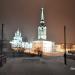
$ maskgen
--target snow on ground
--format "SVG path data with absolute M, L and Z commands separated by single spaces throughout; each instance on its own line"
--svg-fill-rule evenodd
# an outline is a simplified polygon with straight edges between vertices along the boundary
M 67 65 L 64 65 L 64 61 L 63 57 L 50 57 L 46 58 L 34 57 L 20 57 L 18 58 L 9 58 L 7 59 L 7 63 L 2 67 L 0 69 L 0 75 L 75 75 L 75 68 L 74 70 L 75 66 L 75 60 L 73 60 L 67 59 Z

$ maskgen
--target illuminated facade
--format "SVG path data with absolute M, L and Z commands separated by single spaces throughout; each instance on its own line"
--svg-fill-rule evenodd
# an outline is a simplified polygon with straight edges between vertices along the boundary
M 20 29 L 18 29 L 15 34 L 15 36 L 14 36 L 12 41 L 9 42 L 12 44 L 12 47 L 22 47 L 22 41 L 23 43 L 21 33 L 19 30 Z
M 17 51 L 20 50 L 31 49 L 32 47 L 32 43 L 30 42 L 31 43 L 27 42 L 23 42 L 20 30 L 19 29 L 15 32 L 15 36 L 14 36 L 12 41 L 10 41 L 12 49 L 17 50 Z
M 51 41 L 35 41 L 33 42 L 33 46 L 32 50 L 35 52 L 42 51 L 42 53 L 49 53 L 55 51 L 55 43 Z

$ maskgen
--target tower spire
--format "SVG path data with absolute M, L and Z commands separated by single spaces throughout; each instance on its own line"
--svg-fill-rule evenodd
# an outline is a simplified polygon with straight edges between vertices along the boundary
M 41 19 L 40 23 L 45 23 L 44 18 L 44 8 L 41 8 Z
M 41 13 L 41 20 L 44 20 L 44 13 L 43 12 L 44 8 L 41 8 L 42 12 Z

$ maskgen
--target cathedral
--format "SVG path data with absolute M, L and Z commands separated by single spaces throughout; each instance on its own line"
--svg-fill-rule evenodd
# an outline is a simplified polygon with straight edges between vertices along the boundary
M 15 50 L 17 50 L 17 48 L 25 48 L 25 42 L 23 42 L 20 30 L 19 31 L 19 27 L 15 34 L 15 36 L 14 36 L 12 41 L 10 41 L 11 47 Z
M 32 43 L 24 42 L 22 36 L 21 37 L 21 33 L 19 29 L 19 27 L 15 33 L 15 36 L 14 36 L 12 41 L 10 41 L 11 47 L 11 48 L 15 50 L 21 49 L 25 50 L 24 49 L 32 48 Z

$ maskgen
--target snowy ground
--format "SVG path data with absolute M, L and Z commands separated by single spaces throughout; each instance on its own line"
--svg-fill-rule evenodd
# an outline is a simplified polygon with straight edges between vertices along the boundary
M 9 58 L 7 59 L 7 63 L 2 67 L 0 69 L 0 75 L 75 75 L 75 60 L 71 60 L 67 59 L 67 65 L 64 65 L 64 62 L 63 57 L 50 57 L 46 58 L 32 57 L 22 57 L 18 58 Z

